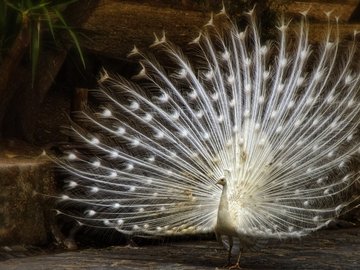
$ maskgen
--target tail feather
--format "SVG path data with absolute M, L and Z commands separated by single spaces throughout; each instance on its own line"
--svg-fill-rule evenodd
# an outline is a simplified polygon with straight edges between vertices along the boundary
M 189 45 L 195 53 L 194 63 L 177 47 L 168 41 L 165 36 L 156 39 L 152 46 L 163 54 L 158 60 L 135 49 L 130 55 L 140 57 L 141 70 L 135 77 L 139 83 L 129 81 L 119 76 L 104 75 L 100 81 L 100 90 L 93 94 L 102 102 L 95 112 L 84 111 L 79 118 L 87 128 L 72 125 L 71 132 L 88 150 L 68 150 L 67 158 L 55 160 L 72 175 L 67 179 L 68 193 L 61 198 L 64 203 L 82 204 L 86 210 L 77 212 L 58 211 L 90 226 L 114 228 L 124 233 L 134 233 L 142 235 L 159 235 L 207 232 L 214 230 L 222 189 L 215 183 L 224 176 L 229 186 L 228 199 L 240 233 L 269 237 L 281 237 L 306 234 L 325 225 L 359 196 L 350 197 L 351 188 L 359 179 L 359 173 L 348 172 L 347 168 L 351 158 L 359 153 L 360 143 L 354 139 L 358 134 L 360 108 L 357 91 L 360 78 L 359 67 L 354 63 L 357 47 L 354 40 L 346 55 L 341 54 L 338 27 L 333 34 L 330 22 L 324 41 L 318 50 L 312 50 L 308 38 L 309 27 L 305 14 L 300 22 L 295 46 L 289 39 L 289 23 L 283 19 L 279 25 L 279 43 L 262 42 L 253 11 L 246 14 L 248 26 L 241 30 L 223 14 L 212 18 L 198 37 Z M 169 68 L 165 70 L 161 61 L 164 57 Z

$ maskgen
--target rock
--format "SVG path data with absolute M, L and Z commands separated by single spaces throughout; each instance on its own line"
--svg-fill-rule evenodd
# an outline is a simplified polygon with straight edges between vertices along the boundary
M 51 164 L 46 156 L 41 154 L 41 150 L 30 147 L 19 141 L 8 141 L 0 143 L 0 241 L 0 245 L 11 245 L 28 244 L 35 245 L 44 244 L 48 241 L 48 237 L 50 230 L 50 213 L 54 199 L 49 200 L 45 197 L 54 194 L 54 174 Z M 35 191 L 41 194 L 45 194 L 47 196 L 37 195 Z M 26 155 L 19 153 L 26 153 Z

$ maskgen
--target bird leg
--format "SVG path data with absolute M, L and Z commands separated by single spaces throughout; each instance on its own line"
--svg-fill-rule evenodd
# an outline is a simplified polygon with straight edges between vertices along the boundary
M 229 246 L 228 255 L 227 266 L 229 266 L 231 262 L 231 257 L 232 253 L 231 255 L 232 246 Z
M 228 257 L 227 264 L 223 267 L 225 268 L 229 267 L 231 264 L 231 260 L 232 252 L 231 254 L 233 246 L 233 241 L 232 237 L 228 236 L 229 246 L 228 253 Z
M 229 267 L 229 269 L 241 269 L 240 264 L 240 260 L 242 252 L 242 249 L 240 249 L 236 264 L 232 266 Z

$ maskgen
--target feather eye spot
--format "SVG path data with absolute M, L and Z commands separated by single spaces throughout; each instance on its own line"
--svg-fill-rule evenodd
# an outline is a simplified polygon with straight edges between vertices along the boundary
M 117 128 L 116 133 L 119 135 L 124 135 L 126 133 L 126 129 L 125 128 L 120 126 L 120 127 Z
M 131 141 L 131 145 L 132 147 L 136 147 L 140 145 L 140 140 L 136 138 L 133 138 Z
M 214 73 L 212 69 L 211 69 L 204 74 L 206 79 L 208 80 L 212 80 L 214 77 Z
M 96 145 L 100 143 L 99 139 L 95 137 L 93 137 L 90 141 L 91 144 Z
M 92 162 L 92 166 L 96 168 L 99 168 L 101 166 L 101 162 L 98 160 L 96 160 Z
M 129 171 L 128 172 L 133 170 L 134 168 L 134 164 L 130 163 L 128 163 L 127 165 L 126 163 L 125 171 Z
M 334 100 L 334 96 L 331 94 L 327 97 L 326 102 L 326 103 L 331 104 Z
M 170 97 L 169 96 L 167 93 L 163 92 L 160 96 L 157 97 L 159 98 L 157 98 L 159 102 L 163 104 L 164 103 L 168 102 Z
M 68 188 L 71 189 L 72 189 L 78 186 L 77 182 L 73 181 L 69 181 L 67 185 Z
M 251 90 L 251 84 L 246 84 L 245 86 L 245 90 L 244 88 L 246 94 L 249 94 Z
M 238 39 L 242 41 L 244 41 L 246 36 L 246 32 L 244 31 L 240 32 L 237 34 Z
M 221 55 L 222 59 L 225 61 L 229 61 L 230 59 L 230 55 L 229 51 L 224 51 Z
M 244 62 L 245 67 L 249 67 L 251 64 L 251 59 L 250 58 L 246 58 L 245 57 Z
M 115 158 L 119 157 L 119 152 L 115 151 L 110 151 L 110 158 Z
M 238 126 L 236 125 L 234 125 L 232 129 L 233 133 L 237 133 L 239 130 Z
M 65 201 L 70 200 L 70 197 L 67 195 L 62 195 L 60 196 L 61 200 Z
M 316 126 L 319 124 L 320 120 L 317 118 L 315 118 L 312 123 L 312 126 Z
M 206 141 L 210 139 L 210 134 L 208 132 L 204 132 L 202 135 L 202 138 Z
M 198 97 L 198 95 L 195 89 L 193 89 L 189 94 L 188 92 L 188 97 L 192 100 L 196 100 Z
M 73 161 L 71 160 L 76 160 L 77 158 L 77 156 L 73 153 L 69 153 L 67 157 L 68 160 Z
M 183 68 L 179 70 L 176 75 L 177 78 L 182 79 L 186 78 L 187 74 L 187 71 Z
M 301 60 L 303 61 L 307 58 L 308 54 L 308 51 L 305 49 L 301 51 L 300 56 Z
M 204 116 L 204 112 L 201 110 L 197 112 L 196 111 L 196 116 L 199 120 L 200 119 Z
M 174 112 L 170 114 L 170 118 L 175 121 L 176 121 L 180 118 L 180 114 L 179 111 L 175 110 L 176 111 L 172 111 Z
M 314 98 L 313 97 L 309 97 L 306 101 L 305 105 L 306 103 L 306 106 L 309 106 L 313 104 Z
M 249 110 L 245 110 L 244 112 L 244 116 L 245 118 L 249 118 L 250 116 L 250 111 Z
M 99 192 L 99 188 L 97 187 L 91 187 L 90 190 L 91 193 L 95 193 Z
M 118 209 L 122 206 L 118 203 L 114 203 L 112 206 L 112 208 L 117 209 Z
M 288 110 L 289 109 L 292 109 L 294 107 L 295 103 L 293 100 L 290 100 L 287 105 Z
M 165 136 L 164 132 L 163 132 L 160 130 L 156 130 L 155 134 L 154 135 L 155 138 L 159 140 L 159 139 L 163 139 Z
M 263 96 L 259 96 L 258 102 L 260 106 L 261 105 L 264 104 L 265 100 L 265 97 Z
M 219 96 L 218 92 L 214 92 L 211 96 L 211 97 L 214 102 L 217 101 L 218 101 L 219 97 Z
M 122 219 L 117 219 L 116 223 L 117 223 L 118 226 L 122 226 L 124 224 L 124 220 Z
M 271 112 L 271 116 L 269 116 L 273 119 L 276 118 L 276 117 L 278 113 L 276 110 L 274 110 Z
M 265 81 L 269 78 L 270 74 L 270 72 L 268 71 L 264 71 L 262 76 L 264 81 Z
M 155 160 L 155 156 L 154 155 L 150 155 L 147 159 L 148 162 L 153 163 Z
M 95 216 L 96 215 L 96 211 L 95 211 L 91 209 L 92 210 L 85 210 L 85 212 L 84 212 L 86 216 L 91 217 Z
M 218 116 L 217 119 L 218 123 L 223 123 L 224 121 L 224 117 L 222 114 Z
M 139 109 L 140 108 L 140 104 L 138 102 L 134 101 L 132 101 L 129 106 L 129 108 L 131 111 L 135 111 Z
M 181 138 L 183 138 L 188 137 L 189 133 L 190 132 L 186 129 L 184 128 L 180 130 L 179 134 Z
M 112 224 L 108 219 L 104 219 L 103 222 L 104 225 L 107 226 L 111 226 Z
M 335 209 L 336 216 L 337 214 L 338 216 L 341 212 L 344 206 L 343 204 L 339 204 Z
M 316 82 L 320 81 L 321 78 L 322 80 L 323 75 L 323 71 L 319 71 L 315 73 L 314 78 L 314 79 Z
M 318 216 L 314 216 L 313 218 L 313 222 L 316 223 L 318 223 L 320 221 L 320 217 Z
M 282 58 L 281 60 L 280 58 L 279 64 L 281 68 L 284 68 L 287 64 L 287 59 L 286 58 Z
M 344 80 L 345 85 L 350 85 L 353 80 L 353 76 L 349 74 L 345 77 L 345 82 Z
M 260 50 L 260 54 L 263 56 L 265 56 L 267 53 L 269 49 L 268 48 L 265 44 L 264 46 L 261 46 Z
M 143 118 L 144 121 L 148 123 L 153 119 L 153 117 L 150 113 L 146 113 L 144 117 Z
M 305 78 L 303 77 L 299 77 L 297 80 L 296 84 L 298 88 L 299 87 L 302 86 L 305 80 Z
M 109 109 L 105 108 L 101 114 L 101 116 L 107 118 L 112 116 L 112 113 Z
M 235 82 L 235 78 L 234 75 L 230 75 L 227 77 L 227 81 L 230 85 L 234 83 Z
M 345 175 L 342 179 L 341 181 L 344 182 L 349 182 L 350 179 L 350 175 Z

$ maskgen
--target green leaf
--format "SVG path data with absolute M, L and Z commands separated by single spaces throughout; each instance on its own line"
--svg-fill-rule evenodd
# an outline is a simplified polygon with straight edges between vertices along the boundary
M 52 9 L 53 8 L 58 10 L 66 7 L 71 4 L 80 1 L 78 0 L 68 0 L 66 1 L 63 0 L 59 1 L 53 1 L 52 5 Z M 57 2 L 59 3 L 56 3 Z
M 81 49 L 80 44 L 76 35 L 75 34 L 68 25 L 63 17 L 58 10 L 54 9 L 54 11 L 61 22 L 64 26 L 67 31 L 70 35 L 74 43 L 80 58 L 84 68 L 86 67 L 85 60 Z
M 55 41 L 55 36 L 52 20 L 50 15 L 48 9 L 44 7 L 42 10 L 44 15 L 45 15 L 47 24 L 48 26 L 54 41 Z
M 40 40 L 41 26 L 41 22 L 38 20 L 39 21 L 35 22 L 35 27 L 32 27 L 31 32 L 31 40 L 32 38 L 31 45 L 31 59 L 32 71 L 31 69 L 32 75 L 32 87 L 34 86 L 36 71 L 38 63 L 40 51 Z
M 26 10 L 28 12 L 30 12 L 36 10 L 40 10 L 51 4 L 51 2 L 42 2 L 44 3 L 40 3 L 36 5 L 30 4 Z
M 77 38 L 77 37 L 73 31 L 69 29 L 68 31 L 73 40 L 74 43 L 80 58 L 82 63 L 83 67 L 86 68 L 85 60 L 83 55 L 81 47 Z
M 22 11 L 21 7 L 18 7 L 13 4 L 8 2 L 9 1 L 5 1 L 5 4 L 13 9 L 18 11 L 21 12 Z

